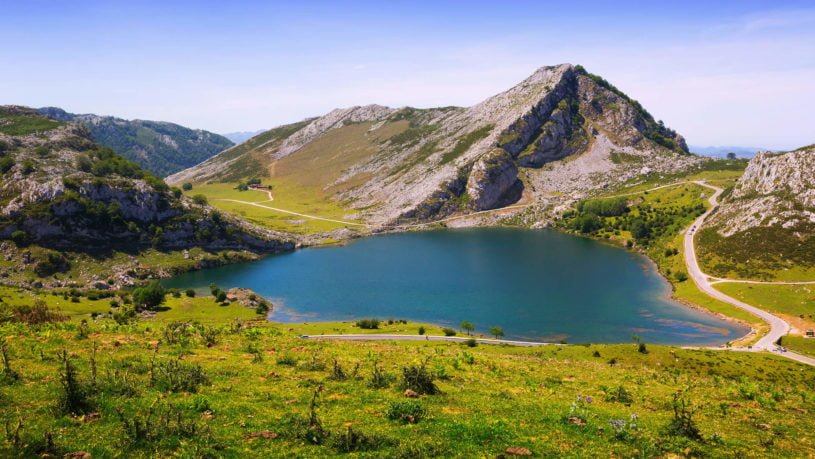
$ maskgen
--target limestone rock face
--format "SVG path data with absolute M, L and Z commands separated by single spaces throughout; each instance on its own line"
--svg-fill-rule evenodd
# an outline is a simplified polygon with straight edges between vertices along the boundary
M 710 220 L 710 224 L 717 227 L 719 234 L 726 237 L 757 227 L 779 227 L 787 229 L 796 229 L 808 233 L 805 228 L 815 224 L 815 145 L 784 153 L 759 152 L 749 163 L 741 179 L 728 197 L 724 198 L 718 211 Z
M 373 105 L 336 109 L 321 117 L 272 129 L 199 165 L 167 178 L 170 183 L 231 183 L 261 171 L 269 177 L 326 194 L 331 199 L 358 212 L 354 215 L 370 224 L 386 226 L 439 220 L 452 215 L 511 204 L 521 198 L 521 190 L 534 206 L 553 207 L 603 188 L 635 179 L 643 175 L 673 173 L 693 167 L 706 160 L 689 154 L 683 137 L 652 117 L 640 104 L 597 75 L 590 74 L 580 66 L 563 64 L 541 67 L 520 83 L 471 107 L 405 108 L 396 109 Z M 305 165 L 325 172 L 318 184 L 309 172 L 297 173 Z M 522 174 L 524 189 L 517 178 Z
M 501 149 L 495 149 L 477 161 L 470 174 L 466 190 L 470 198 L 470 205 L 472 209 L 477 211 L 491 209 L 498 207 L 505 201 L 512 200 L 508 193 L 517 188 L 520 183 L 517 176 L 518 169 L 509 153 Z
M 150 246 L 169 249 L 199 247 L 215 250 L 246 250 L 264 253 L 292 249 L 294 245 L 290 238 L 220 213 L 206 205 L 196 204 L 170 188 L 159 179 L 92 141 L 88 128 L 82 125 L 48 120 L 33 110 L 24 107 L 0 106 L 0 123 L 20 123 L 19 118 L 42 124 L 47 129 L 14 135 L 0 133 L 0 156 L 7 164 L 0 172 L 0 239 L 11 238 L 15 233 L 28 242 L 55 249 L 102 251 L 115 247 L 134 249 Z

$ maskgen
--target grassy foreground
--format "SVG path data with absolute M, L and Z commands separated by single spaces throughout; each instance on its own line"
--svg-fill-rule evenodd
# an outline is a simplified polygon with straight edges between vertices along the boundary
M 292 325 L 248 320 L 255 312 L 236 305 L 218 306 L 210 298 L 168 298 L 167 308 L 153 318 L 123 326 L 103 317 L 81 323 L 94 308 L 86 307 L 67 321 L 33 326 L 13 322 L 0 325 L 7 363 L 0 379 L 0 422 L 7 426 L 0 453 L 4 458 L 86 451 L 94 457 L 321 457 L 353 452 L 360 457 L 493 457 L 513 448 L 524 448 L 537 456 L 577 457 L 596 456 L 655 457 L 807 456 L 815 454 L 812 436 L 815 420 L 803 414 L 815 410 L 815 369 L 772 356 L 733 352 L 697 351 L 647 345 L 643 352 L 635 345 L 552 346 L 531 348 L 427 342 L 345 342 L 300 339 L 301 333 L 360 331 L 348 323 Z M 387 331 L 416 332 L 418 324 L 386 324 Z M 406 387 L 417 393 L 417 398 L 405 398 Z

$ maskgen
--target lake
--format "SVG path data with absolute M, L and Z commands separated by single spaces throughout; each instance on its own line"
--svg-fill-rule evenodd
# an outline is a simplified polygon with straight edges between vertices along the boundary
M 190 272 L 164 282 L 170 288 L 195 288 L 204 293 L 212 281 L 222 288 L 247 287 L 275 303 L 269 320 L 282 322 L 343 321 L 362 318 L 403 319 L 456 327 L 463 319 L 474 323 L 478 332 L 486 333 L 490 326 L 502 326 L 508 338 L 539 341 L 567 341 L 571 343 L 609 343 L 630 342 L 633 334 L 650 343 L 681 345 L 719 345 L 745 334 L 749 329 L 681 305 L 669 298 L 671 287 L 658 273 L 654 264 L 641 255 L 602 243 L 550 230 L 482 228 L 441 230 L 383 235 L 356 240 L 344 246 L 309 248 L 267 257 L 258 261 Z

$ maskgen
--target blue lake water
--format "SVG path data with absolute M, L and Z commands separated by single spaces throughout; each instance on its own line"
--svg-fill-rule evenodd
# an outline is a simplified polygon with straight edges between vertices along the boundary
M 255 262 L 219 267 L 183 274 L 164 283 L 170 287 L 193 287 L 205 292 L 212 281 L 223 289 L 246 286 L 274 302 L 270 320 L 282 322 L 338 321 L 363 318 L 404 319 L 455 327 L 464 319 L 474 323 L 481 334 L 494 324 L 503 327 L 508 338 L 551 341 L 565 339 L 570 343 L 604 343 L 631 342 L 631 335 L 639 335 L 645 342 L 682 345 L 718 345 L 743 335 L 747 328 L 686 307 L 669 299 L 670 287 L 649 260 L 637 254 L 591 240 L 547 230 L 489 228 L 429 231 L 376 236 L 357 240 L 343 246 L 305 249 L 268 257 Z

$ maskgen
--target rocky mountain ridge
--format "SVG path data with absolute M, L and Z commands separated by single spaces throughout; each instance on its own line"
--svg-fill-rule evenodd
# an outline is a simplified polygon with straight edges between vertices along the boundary
M 89 130 L 82 124 L 52 122 L 25 107 L 0 107 L 0 175 L 0 239 L 12 239 L 20 245 L 34 244 L 60 250 L 85 251 L 102 251 L 118 247 L 137 251 L 141 247 L 155 247 L 165 249 L 179 249 L 201 247 L 211 250 L 249 250 L 263 253 L 293 248 L 293 243 L 279 234 L 249 225 L 237 219 L 222 214 L 203 203 L 184 198 L 178 189 L 170 189 L 163 181 L 91 140 Z
M 76 122 L 88 127 L 92 139 L 101 145 L 106 146 L 151 172 L 160 176 L 168 175 L 199 163 L 234 145 L 232 141 L 223 136 L 200 129 L 192 129 L 168 122 L 144 120 L 128 120 L 111 116 L 103 116 L 92 114 L 74 114 L 55 107 L 45 107 L 37 110 L 40 114 L 61 122 Z
M 588 73 L 582 67 L 564 64 L 541 68 L 519 84 L 470 108 L 448 107 L 431 109 L 391 108 L 374 105 L 337 109 L 322 117 L 269 131 L 247 142 L 248 147 L 233 148 L 194 167 L 168 177 L 170 183 L 219 183 L 258 175 L 304 185 L 302 163 L 332 171 L 312 188 L 356 211 L 358 217 L 376 225 L 435 219 L 458 213 L 490 209 L 521 201 L 547 207 L 567 196 L 574 199 L 648 173 L 671 173 L 691 167 L 705 160 L 689 154 L 683 137 L 654 119 L 641 105 L 601 78 Z M 294 173 L 295 163 L 301 168 L 300 176 Z
M 742 177 L 729 195 L 723 200 L 718 212 L 711 220 L 711 224 L 717 226 L 719 234 L 726 237 L 757 227 L 780 227 L 786 229 L 792 229 L 815 226 L 815 144 L 794 151 L 783 153 L 760 152 L 750 161 Z

